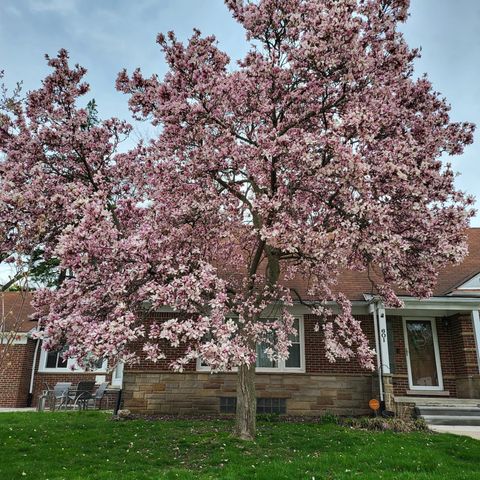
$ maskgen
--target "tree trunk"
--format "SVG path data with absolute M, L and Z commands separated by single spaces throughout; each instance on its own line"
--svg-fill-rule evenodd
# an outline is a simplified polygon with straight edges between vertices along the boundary
M 256 406 L 255 377 L 255 364 L 251 365 L 243 365 L 238 368 L 237 381 L 237 403 L 236 416 L 235 435 L 239 438 L 245 440 L 254 440 L 256 432 Z

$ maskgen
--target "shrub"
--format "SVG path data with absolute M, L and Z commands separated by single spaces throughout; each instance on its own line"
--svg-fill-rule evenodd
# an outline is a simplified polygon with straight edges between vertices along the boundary
M 339 421 L 341 425 L 356 429 L 376 431 L 412 432 L 417 431 L 430 431 L 426 423 L 423 419 L 410 419 L 394 418 L 372 417 L 361 417 L 359 418 L 344 418 Z

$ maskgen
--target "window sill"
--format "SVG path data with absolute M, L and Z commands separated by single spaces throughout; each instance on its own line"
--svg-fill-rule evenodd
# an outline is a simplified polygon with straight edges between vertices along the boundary
M 407 390 L 406 393 L 409 396 L 435 396 L 446 397 L 450 396 L 450 395 L 449 391 L 439 390 L 418 390 L 414 389 L 416 390 Z
M 306 372 L 304 368 L 298 369 L 293 368 L 291 369 L 278 369 L 260 368 L 256 368 L 255 374 L 305 374 Z M 210 368 L 206 367 L 197 367 L 195 372 L 204 373 L 212 373 Z M 213 372 L 216 373 L 220 373 L 225 374 L 223 373 L 231 374 L 229 373 L 237 374 L 237 370 L 236 368 L 229 371 L 221 372 Z
M 102 375 L 106 375 L 109 373 L 105 370 L 103 370 L 87 371 L 78 369 L 74 370 L 69 369 L 71 368 L 61 369 L 47 369 L 43 368 L 45 369 L 40 369 L 39 368 L 38 373 L 62 374 L 87 374 Z

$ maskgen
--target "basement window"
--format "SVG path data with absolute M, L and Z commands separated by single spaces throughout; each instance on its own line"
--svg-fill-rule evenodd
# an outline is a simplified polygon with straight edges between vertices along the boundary
M 236 413 L 236 401 L 237 401 L 236 397 L 220 397 L 220 413 L 228 414 L 232 414 Z
M 286 414 L 286 398 L 257 398 L 257 414 Z
M 286 414 L 286 398 L 257 398 L 257 414 Z M 236 407 L 237 401 L 236 397 L 220 397 L 220 413 L 225 414 L 232 414 L 236 413 Z

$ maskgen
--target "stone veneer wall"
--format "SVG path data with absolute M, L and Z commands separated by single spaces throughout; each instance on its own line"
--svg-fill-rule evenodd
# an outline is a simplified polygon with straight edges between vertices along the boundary
M 124 407 L 134 412 L 181 415 L 198 415 L 219 414 L 220 397 L 236 397 L 236 375 L 232 373 L 212 374 L 203 372 L 189 373 L 180 373 L 141 371 L 126 371 L 124 375 Z M 258 373 L 256 377 L 257 398 L 286 398 L 287 415 L 320 415 L 327 412 L 343 415 L 360 415 L 369 413 L 368 402 L 372 397 L 373 379 L 372 375 L 353 375 L 286 374 Z

